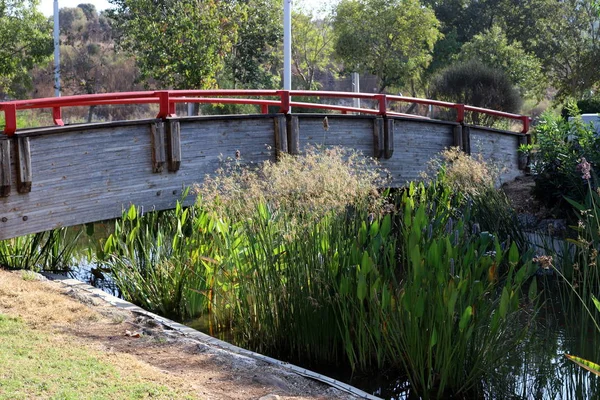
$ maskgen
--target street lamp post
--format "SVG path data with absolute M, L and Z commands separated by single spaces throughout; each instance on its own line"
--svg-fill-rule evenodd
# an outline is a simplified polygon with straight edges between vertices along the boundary
M 61 93 L 60 82 L 60 57 L 59 20 L 59 11 L 58 0 L 54 0 L 54 27 L 53 31 L 54 37 L 54 77 L 55 97 L 60 97 Z
M 284 61 L 283 86 L 284 90 L 291 90 L 291 14 L 292 0 L 283 0 L 284 4 Z

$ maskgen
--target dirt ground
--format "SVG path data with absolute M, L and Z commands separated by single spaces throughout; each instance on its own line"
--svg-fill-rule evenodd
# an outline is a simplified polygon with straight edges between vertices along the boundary
M 351 399 L 355 398 L 338 390 L 263 362 L 211 347 L 199 341 L 190 339 L 177 332 L 165 328 L 153 320 L 115 307 L 83 291 L 62 288 L 57 282 L 24 280 L 21 273 L 0 270 L 0 313 L 19 317 L 31 328 L 53 334 L 100 351 L 114 364 L 127 365 L 144 371 L 144 375 L 152 380 L 164 385 L 182 387 L 203 399 L 261 399 L 265 400 L 288 399 Z

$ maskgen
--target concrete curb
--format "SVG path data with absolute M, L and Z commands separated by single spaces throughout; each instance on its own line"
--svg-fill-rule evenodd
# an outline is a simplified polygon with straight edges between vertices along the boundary
M 357 397 L 370 400 L 383 400 L 377 397 L 352 386 L 334 379 L 292 364 L 288 363 L 241 348 L 220 340 L 176 322 L 145 310 L 129 302 L 111 295 L 99 289 L 84 283 L 78 280 L 59 275 L 47 273 L 42 274 L 51 280 L 59 282 L 66 287 L 85 291 L 97 297 L 118 308 L 144 315 L 184 335 L 220 349 L 257 360 L 259 360 L 305 377 L 319 381 L 339 390 Z

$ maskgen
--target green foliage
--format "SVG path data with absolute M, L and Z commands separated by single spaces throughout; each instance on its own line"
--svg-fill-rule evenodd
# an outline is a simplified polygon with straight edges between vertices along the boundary
M 23 96 L 26 89 L 30 88 L 32 84 L 30 70 L 35 66 L 45 61 L 52 54 L 52 28 L 49 22 L 36 8 L 39 3 L 35 0 L 1 0 L 0 5 L 0 97 L 13 96 Z
M 0 267 L 11 269 L 20 269 L 40 271 L 51 271 L 68 270 L 72 263 L 75 255 L 75 247 L 79 234 L 74 235 L 65 228 L 61 228 L 53 230 L 0 241 Z
M 222 55 L 230 51 L 236 36 L 235 6 L 226 2 L 200 2 L 192 0 L 163 0 L 156 2 L 145 0 L 113 0 L 114 9 L 110 9 L 110 15 L 115 21 L 114 26 L 118 33 L 117 39 L 120 46 L 135 55 L 142 74 L 142 79 L 154 79 L 166 88 L 183 89 L 201 89 L 215 86 L 216 76 L 224 67 Z
M 455 64 L 442 71 L 432 84 L 432 97 L 437 99 L 509 112 L 518 112 L 522 103 L 522 99 L 510 80 L 502 71 L 488 67 L 475 60 L 467 62 Z M 467 113 L 466 120 L 477 125 L 491 125 L 495 121 L 495 117 L 482 115 L 475 113 Z
M 446 398 L 457 395 L 474 399 L 481 395 L 481 383 L 491 376 L 494 369 L 503 362 L 523 336 L 526 328 L 518 325 L 520 288 L 533 272 L 530 263 L 522 263 L 515 243 L 501 242 L 492 234 L 471 229 L 473 221 L 469 208 L 456 209 L 456 202 L 461 200 L 455 197 L 449 186 L 445 185 L 443 172 L 429 187 L 411 185 L 402 196 L 400 262 L 403 267 L 400 278 L 402 282 L 396 309 L 387 317 L 389 333 L 387 340 L 393 354 L 397 354 L 408 373 L 412 386 L 422 398 Z
M 592 128 L 579 118 L 570 121 L 546 112 L 535 127 L 534 131 L 535 145 L 531 154 L 532 159 L 531 168 L 536 184 L 534 192 L 537 198 L 548 206 L 563 209 L 565 204 L 564 195 L 576 201 L 581 202 L 585 199 L 587 192 L 587 183 L 582 177 L 582 172 L 577 168 L 584 157 L 595 171 L 600 162 L 600 139 Z
M 135 55 L 141 71 L 141 78 L 147 82 L 155 81 L 164 88 L 185 89 L 201 89 L 218 87 L 273 87 L 277 82 L 275 70 L 278 59 L 276 49 L 280 40 L 282 31 L 274 0 L 226 1 L 163 0 L 157 2 L 146 0 L 113 0 L 114 10 L 109 11 L 117 33 L 117 42 L 125 50 Z
M 534 98 L 539 101 L 545 94 L 545 90 L 548 85 L 541 71 L 541 64 L 538 58 L 534 55 L 525 51 L 519 41 L 509 42 L 505 34 L 499 26 L 493 26 L 492 28 L 476 35 L 468 42 L 463 45 L 458 58 L 462 61 L 477 60 L 487 66 L 504 72 L 513 84 L 519 88 L 522 96 L 528 98 Z
M 111 270 L 114 281 L 127 299 L 141 305 L 146 309 L 170 317 L 182 319 L 197 316 L 207 308 L 206 298 L 201 291 L 205 288 L 208 275 L 205 268 L 210 250 L 207 242 L 199 242 L 199 237 L 191 234 L 205 228 L 201 225 L 205 219 L 205 215 L 195 215 L 196 208 L 183 209 L 179 203 L 175 209 L 163 212 L 152 212 L 144 214 L 133 206 L 123 214 L 123 218 L 115 223 L 115 232 L 109 236 L 104 246 L 102 257 Z
M 299 88 L 306 90 L 312 90 L 319 89 L 319 83 L 315 81 L 315 73 L 319 71 L 324 71 L 332 68 L 332 58 L 334 50 L 334 40 L 331 22 L 329 18 L 317 20 L 311 13 L 297 11 L 292 12 L 292 58 L 295 69 L 295 73 L 300 82 Z
M 438 29 L 439 23 L 431 9 L 422 6 L 418 0 L 342 0 L 337 7 L 333 23 L 334 32 L 336 36 L 335 50 L 338 56 L 344 63 L 344 67 L 347 72 L 371 73 L 380 79 L 379 89 L 380 93 L 390 86 L 403 86 L 418 78 L 431 61 L 431 53 L 436 42 L 441 36 Z
M 565 119 L 571 116 L 576 116 L 579 114 L 591 114 L 600 113 L 600 96 L 593 97 L 577 101 L 576 106 L 577 110 L 569 109 L 569 107 L 564 107 L 560 115 Z
M 476 228 L 475 214 L 463 195 L 448 184 L 444 168 L 428 186 L 414 184 L 396 196 L 376 191 L 377 173 L 370 164 L 357 164 L 352 156 L 336 148 L 295 157 L 282 155 L 282 161 L 255 169 L 234 165 L 233 169 L 205 182 L 195 207 L 141 216 L 135 208 L 129 210 L 106 245 L 117 282 L 128 297 L 152 309 L 184 317 L 197 312 L 208 314 L 212 328 L 227 329 L 241 345 L 282 358 L 292 357 L 305 363 L 347 365 L 360 372 L 376 367 L 404 370 L 415 392 L 424 398 L 442 398 L 446 396 L 475 396 L 481 393 L 481 385 L 517 345 L 527 325 L 518 325 L 515 319 L 524 317 L 519 308 L 520 287 L 531 274 L 531 263 L 522 262 L 516 243 Z M 193 301 L 198 307 L 187 307 Z
M 237 20 L 237 39 L 233 44 L 231 51 L 225 58 L 225 76 L 231 79 L 233 88 L 270 89 L 279 87 L 279 75 L 277 71 L 281 60 L 281 55 L 277 49 L 282 41 L 283 31 L 282 22 L 280 16 L 280 4 L 275 0 L 250 0 L 236 2 L 239 8 Z M 218 86 L 226 86 L 221 78 Z

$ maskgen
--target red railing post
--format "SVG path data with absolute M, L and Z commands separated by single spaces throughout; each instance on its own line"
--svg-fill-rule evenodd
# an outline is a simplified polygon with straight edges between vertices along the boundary
M 13 136 L 16 131 L 17 127 L 16 108 L 16 104 L 6 103 L 0 106 L 4 110 L 5 118 L 5 124 L 4 133 L 8 136 Z
M 172 108 L 169 99 L 169 91 L 160 91 L 156 92 L 159 98 L 159 112 L 157 116 L 157 118 L 166 118 L 172 115 Z M 174 109 L 174 105 L 173 103 L 173 107 Z
M 382 116 L 386 116 L 387 114 L 387 99 L 385 94 L 380 94 L 376 96 L 378 101 L 379 107 L 379 114 Z
M 464 104 L 456 104 L 457 115 L 456 122 L 463 123 L 464 121 L 465 112 L 465 108 Z
M 55 125 L 60 126 L 64 126 L 64 123 L 62 119 L 61 108 L 59 107 L 53 107 L 52 111 L 53 113 L 53 120 Z
M 528 116 L 522 116 L 521 118 L 523 126 L 522 133 L 528 133 L 529 129 L 530 119 Z
M 281 90 L 277 91 L 277 93 L 280 97 L 280 103 L 281 101 L 280 108 L 280 113 L 288 114 L 290 110 L 290 92 L 287 90 Z
M 267 104 L 262 104 L 261 106 L 261 110 L 262 114 L 269 114 L 269 105 Z

